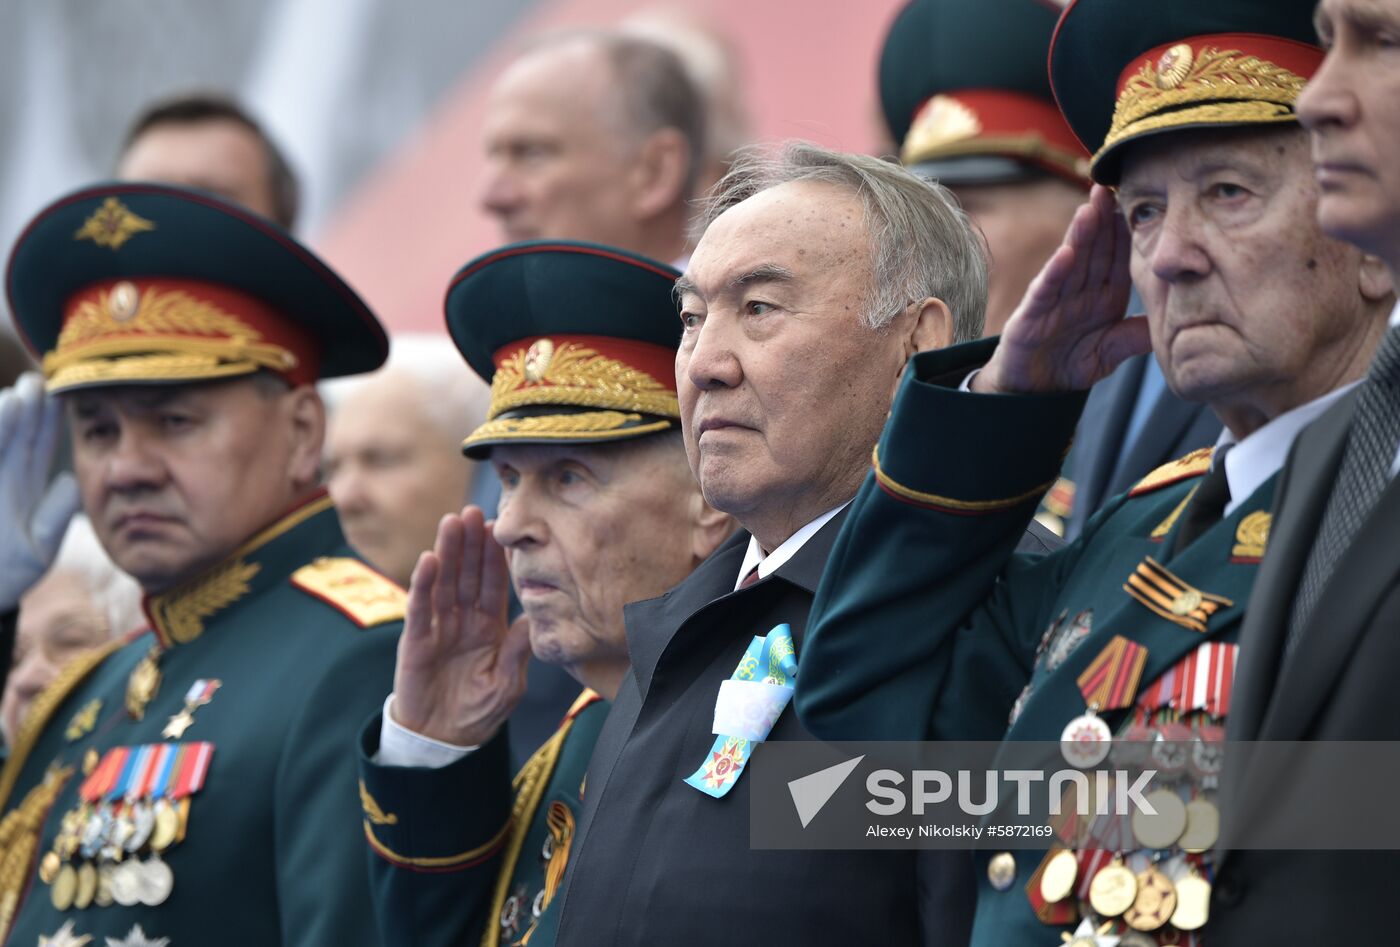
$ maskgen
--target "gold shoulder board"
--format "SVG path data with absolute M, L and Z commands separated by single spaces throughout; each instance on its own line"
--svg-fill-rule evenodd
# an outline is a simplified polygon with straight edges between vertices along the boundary
M 333 606 L 363 628 L 404 619 L 407 593 L 399 586 L 357 559 L 322 557 L 295 571 L 290 579 L 293 585 Z
M 1135 497 L 1187 479 L 1205 474 L 1210 467 L 1212 448 L 1200 448 L 1178 459 L 1163 465 L 1150 472 L 1132 488 L 1128 495 Z

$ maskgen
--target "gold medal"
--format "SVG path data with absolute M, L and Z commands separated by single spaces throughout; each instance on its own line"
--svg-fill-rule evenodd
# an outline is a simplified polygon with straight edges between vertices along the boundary
M 1205 925 L 1208 919 L 1211 884 L 1194 872 L 1176 883 L 1177 905 L 1171 917 L 1171 924 L 1179 930 L 1186 931 L 1198 930 Z
M 56 851 L 50 851 L 44 855 L 40 863 L 39 872 L 40 880 L 47 885 L 52 884 L 57 876 L 62 866 L 62 860 Z
M 1165 925 L 1175 910 L 1177 902 L 1176 891 L 1169 878 L 1154 866 L 1150 866 L 1137 876 L 1137 894 L 1132 907 L 1124 914 L 1124 921 L 1133 930 L 1143 932 L 1156 931 Z
M 988 881 L 996 891 L 1007 891 L 1015 881 L 1016 871 L 1016 864 L 1014 856 L 1009 852 L 1000 852 L 992 857 L 988 864 Z
M 150 840 L 150 845 L 154 851 L 164 851 L 174 842 L 179 828 L 179 818 L 173 806 L 163 801 L 155 807 L 155 821 Z
M 1219 836 L 1219 811 L 1207 798 L 1199 797 L 1186 804 L 1187 826 L 1179 841 L 1179 845 L 1184 851 L 1194 854 L 1205 852 L 1214 846 Z
M 1096 873 L 1090 885 L 1089 900 L 1091 905 L 1098 914 L 1106 918 L 1118 917 L 1133 906 L 1137 893 L 1137 878 L 1121 861 L 1116 860 Z
M 143 719 L 146 706 L 153 699 L 159 688 L 161 681 L 161 673 L 158 663 L 160 652 L 159 647 L 154 647 L 141 659 L 129 675 L 125 701 L 126 710 L 131 717 L 137 720 Z
M 96 892 L 97 882 L 97 871 L 91 862 L 84 862 L 77 872 L 77 884 L 73 904 L 74 909 L 83 910 L 91 905 Z
M 1064 899 L 1072 892 L 1078 873 L 1078 859 L 1072 850 L 1062 849 L 1050 858 L 1041 874 L 1040 885 L 1040 894 L 1047 903 L 1055 903 Z
M 51 889 L 51 900 L 55 909 L 61 912 L 67 911 L 72 906 L 77 886 L 77 871 L 70 865 L 64 865 L 56 876 Z
M 1180 798 L 1171 789 L 1156 789 L 1146 796 L 1144 800 L 1156 810 L 1156 815 L 1149 815 L 1140 810 L 1134 812 L 1132 818 L 1133 834 L 1143 848 L 1157 850 L 1169 848 L 1182 836 L 1187 824 L 1187 810 Z

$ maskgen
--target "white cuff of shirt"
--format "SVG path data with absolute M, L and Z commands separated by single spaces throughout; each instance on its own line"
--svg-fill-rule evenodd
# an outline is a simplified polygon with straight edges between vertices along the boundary
M 974 370 L 967 375 L 959 385 L 958 390 L 964 392 L 972 392 L 971 385 L 972 381 L 981 370 L 980 368 Z
M 391 692 L 383 706 L 379 748 L 372 760 L 376 765 L 402 767 L 443 768 L 458 761 L 477 750 L 479 746 L 459 746 L 436 740 L 407 729 L 393 719 L 391 711 L 394 696 Z

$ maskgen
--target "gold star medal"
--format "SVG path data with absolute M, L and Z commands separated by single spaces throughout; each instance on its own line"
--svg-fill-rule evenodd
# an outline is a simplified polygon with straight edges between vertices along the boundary
M 185 706 L 180 712 L 171 716 L 162 734 L 166 739 L 180 740 L 186 731 L 194 722 L 194 712 L 200 707 L 210 702 L 213 695 L 222 684 L 218 679 L 211 680 L 201 679 L 195 681 L 185 696 Z

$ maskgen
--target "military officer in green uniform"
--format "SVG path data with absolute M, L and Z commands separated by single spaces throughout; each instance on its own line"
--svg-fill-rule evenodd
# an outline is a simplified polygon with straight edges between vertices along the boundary
M 1275 478 L 1294 435 L 1364 373 L 1394 296 L 1377 260 L 1324 236 L 1313 220 L 1317 196 L 1306 139 L 1290 107 L 1322 56 L 1311 40 L 1310 1 L 1202 0 L 1149 7 L 1112 0 L 1076 0 L 1060 23 L 1051 55 L 1051 77 L 1070 126 L 1094 152 L 1096 187 L 999 339 L 916 355 L 818 591 L 794 701 L 810 731 L 826 739 L 1062 740 L 1101 751 L 1117 736 L 1212 743 L 1223 738 L 1241 615 L 1266 545 Z M 1158 808 L 1175 812 L 1167 831 L 1138 831 L 1114 845 L 1046 852 L 978 852 L 979 895 L 973 942 L 982 945 L 1193 943 L 1208 923 L 1217 811 L 1210 792 L 1179 791 Z M 1071 545 L 1034 563 L 1012 554 L 1012 544 L 1060 467 L 1088 387 L 1123 359 L 1150 347 L 1178 395 L 1209 404 L 1226 425 L 1219 444 L 1163 466 L 1107 506 Z M 1147 307 L 1147 319 L 1121 320 L 1132 276 Z M 986 438 L 987 430 L 1017 432 L 1012 438 Z
M 1055 106 L 1044 65 L 1058 10 L 1050 0 L 913 0 L 897 17 L 885 39 L 879 65 L 879 92 L 885 123 L 900 146 L 900 161 L 912 170 L 951 189 L 983 235 L 991 257 L 985 335 L 998 334 L 1033 277 L 1059 244 L 1060 237 L 1088 189 L 1088 155 Z
M 498 516 L 489 527 L 475 507 L 442 521 L 435 550 L 422 556 L 413 576 L 393 695 L 363 733 L 361 765 L 364 817 L 377 919 L 386 945 L 552 944 L 552 932 L 539 921 L 559 889 L 569 860 L 593 746 L 629 664 L 622 608 L 626 602 L 654 597 L 679 582 L 732 532 L 732 521 L 703 502 L 681 446 L 673 361 L 681 331 L 671 290 L 678 271 L 635 254 L 589 243 L 549 241 L 509 245 L 469 263 L 453 281 L 447 300 L 448 329 L 469 364 L 493 386 L 489 420 L 463 442 L 467 456 L 492 462 L 504 485 Z M 530 651 L 569 671 L 585 688 L 558 729 L 511 780 L 505 721 L 522 693 L 524 662 Z M 506 621 L 507 579 L 513 580 L 525 613 L 513 626 Z
M 108 554 L 142 584 L 149 629 L 73 662 L 33 704 L 0 775 L 0 940 L 15 945 L 376 944 L 359 839 L 347 830 L 358 809 L 354 764 L 345 751 L 390 682 L 404 591 L 360 562 L 344 543 L 334 510 L 317 484 L 325 415 L 313 383 L 319 378 L 367 371 L 382 363 L 388 345 L 371 312 L 335 274 L 276 225 L 205 194 L 157 184 L 95 185 L 45 208 L 21 235 L 10 259 L 6 287 L 19 330 L 42 364 L 47 390 L 67 414 L 81 502 Z M 56 411 L 39 407 L 20 439 L 36 452 L 29 470 L 8 473 L 42 485 L 44 460 L 34 424 L 56 422 Z

